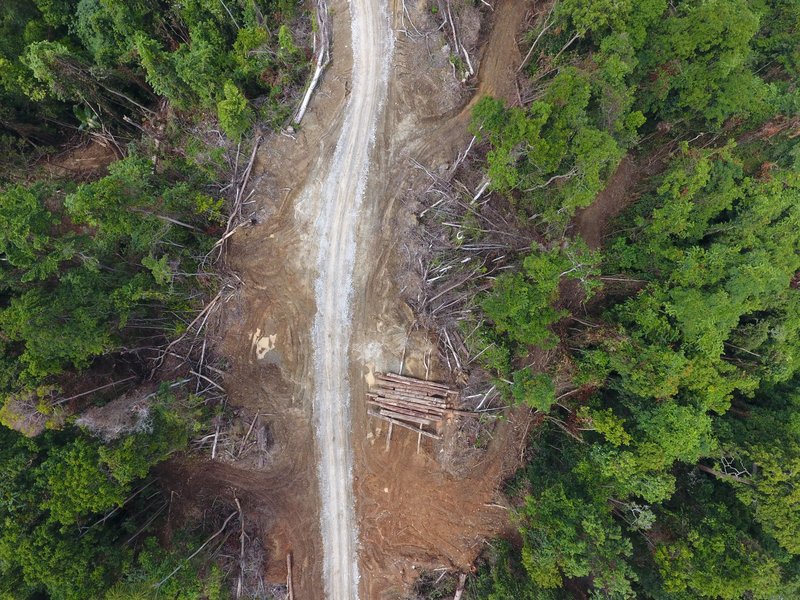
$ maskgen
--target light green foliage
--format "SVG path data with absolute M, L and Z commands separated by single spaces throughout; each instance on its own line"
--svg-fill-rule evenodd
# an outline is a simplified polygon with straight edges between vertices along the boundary
M 775 598 L 781 591 L 780 565 L 758 543 L 736 527 L 726 512 L 727 507 L 711 504 L 703 507 L 703 511 L 710 516 L 694 520 L 684 535 L 675 540 L 658 545 L 655 551 L 654 559 L 663 580 L 664 590 L 676 599 L 705 598 L 736 600 L 746 597 L 757 599 Z
M 182 45 L 170 57 L 178 77 L 186 86 L 199 104 L 204 107 L 213 106 L 214 99 L 218 97 L 218 92 L 220 78 L 229 72 L 231 66 L 230 58 L 225 50 L 226 43 L 217 28 L 210 26 L 203 22 L 194 26 L 190 33 L 190 43 Z
M 559 224 L 572 216 L 576 209 L 587 205 L 602 188 L 605 180 L 617 165 L 625 151 L 609 133 L 596 127 L 589 113 L 591 87 L 589 78 L 575 68 L 565 68 L 555 78 L 542 99 L 531 104 L 528 109 L 504 108 L 500 101 L 486 97 L 477 103 L 473 112 L 473 128 L 476 134 L 488 139 L 492 147 L 487 156 L 489 178 L 494 189 L 505 192 L 519 190 L 523 195 L 525 208 L 532 213 L 541 213 L 545 221 Z
M 44 100 L 46 93 L 45 89 L 59 100 L 74 100 L 79 93 L 70 80 L 61 80 L 58 73 L 58 62 L 70 60 L 70 50 L 63 44 L 58 42 L 38 41 L 28 46 L 24 60 L 25 65 L 29 68 L 34 78 L 42 83 L 44 87 L 29 88 L 27 92 L 33 101 Z
M 123 580 L 110 589 L 104 596 L 105 600 L 149 600 L 157 594 L 176 600 L 224 600 L 230 597 L 225 586 L 222 571 L 215 565 L 203 571 L 199 560 L 189 564 L 184 563 L 182 556 L 191 554 L 193 549 L 187 540 L 180 540 L 175 551 L 169 552 L 159 547 L 156 539 L 151 537 L 146 539 L 137 559 L 136 565 L 128 570 Z M 183 567 L 160 587 L 155 587 L 182 563 Z
M 115 162 L 109 167 L 109 175 L 95 182 L 79 186 L 75 192 L 67 196 L 64 204 L 69 216 L 73 221 L 99 229 L 103 237 L 115 241 L 123 236 L 130 236 L 136 231 L 142 218 L 143 205 L 153 203 L 152 197 L 154 190 L 152 186 L 153 164 L 143 156 L 132 155 L 124 160 Z
M 544 251 L 534 249 L 523 261 L 522 273 L 506 274 L 499 276 L 492 291 L 480 304 L 487 315 L 493 322 L 495 330 L 506 335 L 512 343 L 544 347 L 551 347 L 557 340 L 549 328 L 568 312 L 552 307 L 557 298 L 559 285 L 563 278 L 568 278 L 591 282 L 596 257 L 577 241 L 570 251 L 558 248 Z
M 155 403 L 149 433 L 141 432 L 106 446 L 73 430 L 44 434 L 33 440 L 0 426 L 0 523 L 0 591 L 11 585 L 15 599 L 45 597 L 72 600 L 103 597 L 104 592 L 126 569 L 136 547 L 122 544 L 137 529 L 146 523 L 148 504 L 143 495 L 133 495 L 151 466 L 165 459 L 170 452 L 184 448 L 198 416 L 196 405 L 191 399 L 180 400 L 170 393 L 160 393 Z M 155 554 L 163 566 L 165 554 L 150 543 L 140 564 Z M 206 589 L 219 589 L 218 576 L 217 583 Z M 204 597 L 199 593 L 191 599 Z
M 553 308 L 551 304 L 556 298 L 557 285 L 559 280 L 557 272 L 555 279 L 548 281 L 539 280 L 534 282 L 519 274 L 505 275 L 498 278 L 490 295 L 486 297 L 482 303 L 483 310 L 492 320 L 497 331 L 506 334 L 512 341 L 528 345 L 535 345 L 543 347 L 552 347 L 557 341 L 549 327 L 568 313 Z
M 461 323 L 463 335 L 466 337 L 465 342 L 473 355 L 479 355 L 481 363 L 485 368 L 504 377 L 509 376 L 511 371 L 511 353 L 506 341 L 491 327 L 483 324 L 477 325 L 466 320 Z
M 612 32 L 624 34 L 629 37 L 634 48 L 639 49 L 644 44 L 648 30 L 662 15 L 668 6 L 666 0 L 646 0 L 638 2 L 634 0 L 564 0 L 557 5 L 557 16 L 571 23 L 570 29 L 582 35 L 589 35 L 597 41 Z
M 712 410 L 724 411 L 731 394 L 735 389 L 750 391 L 757 377 L 784 372 L 780 367 L 788 358 L 775 356 L 775 363 L 741 365 L 724 361 L 727 340 L 733 337 L 749 352 L 776 352 L 776 340 L 773 336 L 781 330 L 787 310 L 795 311 L 795 293 L 787 286 L 800 266 L 797 250 L 800 245 L 799 225 L 800 178 L 790 171 L 765 183 L 744 178 L 731 157 L 725 152 L 713 161 L 708 156 L 688 163 L 679 162 L 665 177 L 649 220 L 640 217 L 641 229 L 633 234 L 634 244 L 620 240 L 615 247 L 617 264 L 623 268 L 641 269 L 643 279 L 658 273 L 663 281 L 651 284 L 647 291 L 617 307 L 615 317 L 639 339 L 641 344 L 653 344 L 653 351 L 674 355 L 680 368 L 668 395 L 676 395 L 682 386 L 691 388 L 696 398 Z M 773 322 L 773 335 L 754 337 L 754 325 Z M 665 344 L 680 343 L 680 353 L 663 349 Z M 623 367 L 626 379 L 636 373 L 628 367 Z M 793 346 L 784 346 L 783 353 L 794 354 Z
M 249 129 L 253 119 L 253 112 L 250 108 L 245 97 L 232 81 L 227 81 L 224 85 L 224 98 L 217 103 L 217 112 L 221 127 L 230 138 L 235 139 L 240 139 L 243 134 Z
M 626 431 L 624 426 L 625 420 L 616 416 L 611 409 L 598 410 L 583 406 L 580 411 L 581 418 L 588 421 L 591 425 L 593 430 L 604 436 L 605 440 L 613 446 L 617 446 L 630 445 L 633 439 Z
M 799 179 L 791 164 L 765 181 L 747 177 L 741 167 L 734 147 L 677 158 L 651 196 L 643 199 L 634 212 L 625 239 L 617 242 L 607 263 L 634 278 L 652 282 L 635 295 L 619 301 L 605 316 L 613 324 L 578 355 L 581 381 L 604 387 L 590 407 L 578 411 L 589 444 L 554 468 L 570 486 L 562 488 L 567 504 L 609 502 L 628 531 L 641 531 L 640 515 L 627 508 L 644 502 L 649 505 L 646 531 L 655 534 L 655 567 L 639 566 L 648 598 L 771 598 L 789 582 L 788 553 L 799 552 L 793 538 L 798 524 L 795 472 L 798 465 L 797 422 L 792 413 L 793 400 L 778 392 L 765 397 L 759 389 L 792 376 L 798 368 L 796 339 L 786 331 L 796 331 L 798 294 L 792 282 L 800 268 Z M 578 544 L 574 556 L 561 557 L 543 545 L 527 549 L 540 585 L 546 580 L 560 586 L 559 570 L 575 569 L 602 554 L 602 549 Z M 686 471 L 699 462 L 706 465 L 718 480 L 708 483 L 703 502 L 689 510 L 694 516 L 691 523 L 675 521 L 686 500 Z M 568 516 L 538 512 L 523 522 L 523 527 L 562 527 Z M 746 413 L 726 414 L 732 400 L 749 396 Z M 514 375 L 520 389 L 530 375 Z M 568 539 L 573 534 L 559 530 L 558 539 Z M 647 568 L 659 570 L 658 582 Z M 733 486 L 735 497 L 723 490 Z M 722 498 L 727 506 L 714 508 Z
M 624 500 L 639 498 L 649 503 L 661 502 L 671 497 L 675 490 L 675 479 L 673 475 L 664 471 L 664 457 L 657 454 L 648 453 L 652 446 L 637 447 L 632 449 L 620 449 L 601 444 L 594 444 L 586 458 L 575 465 L 574 474 L 589 485 L 594 486 L 617 499 Z
M 295 44 L 290 29 L 284 24 L 279 27 L 278 36 L 279 46 L 285 57 L 291 57 L 298 53 L 298 49 Z
M 621 600 L 635 597 L 630 583 L 635 577 L 631 569 L 624 560 L 632 551 L 631 544 L 622 536 L 622 532 L 602 505 L 596 506 L 567 494 L 559 484 L 527 498 L 521 516 L 525 522 L 520 531 L 523 537 L 522 562 L 531 581 L 542 589 L 561 587 L 564 578 L 592 577 L 592 587 L 604 597 Z
M 112 351 L 125 339 L 136 340 L 134 330 L 123 331 L 130 320 L 156 314 L 164 308 L 182 309 L 185 304 L 183 292 L 187 277 L 175 275 L 174 269 L 184 263 L 190 270 L 197 252 L 207 247 L 208 241 L 199 231 L 205 216 L 196 214 L 198 196 L 186 182 L 172 183 L 175 172 L 154 173 L 152 162 L 135 154 L 110 166 L 107 177 L 79 186 L 62 201 L 52 188 L 40 185 L 27 189 L 15 186 L 0 196 L 0 210 L 9 223 L 0 235 L 0 249 L 8 259 L 0 265 L 0 284 L 7 294 L 5 305 L 0 307 L 0 325 L 5 340 L 13 343 L 10 354 L 20 371 L 9 377 L 4 376 L 4 393 L 32 389 L 48 377 L 57 376 L 66 369 L 87 367 L 95 357 Z M 183 176 L 201 186 L 207 176 L 183 164 Z M 195 229 L 175 224 L 175 220 L 185 223 Z M 207 198 L 201 201 L 212 208 Z
M 256 26 L 249 26 L 239 30 L 234 46 L 234 58 L 238 70 L 244 78 L 248 79 L 259 76 L 269 65 L 269 60 L 266 53 L 261 49 L 268 44 L 269 36 L 264 28 Z
M 48 191 L 44 186 L 38 185 L 29 189 L 19 186 L 13 186 L 0 194 L 0 220 L 4 224 L 0 231 L 0 251 L 9 267 L 13 268 L 15 275 L 24 282 L 36 279 L 42 279 L 52 274 L 63 260 L 68 260 L 71 256 L 69 245 L 65 244 L 62 250 L 53 247 L 55 241 L 49 233 L 58 220 L 42 203 L 42 197 L 46 197 Z M 0 286 L 11 285 L 15 277 L 10 276 L 0 280 Z M 4 269 L 0 274 L 0 278 L 7 274 L 8 269 Z
M 669 402 L 664 402 L 654 407 L 636 412 L 637 443 L 641 452 L 667 469 L 676 461 L 694 465 L 701 457 L 711 455 L 716 449 L 716 444 L 712 436 L 712 419 L 704 410 Z
M 42 503 L 41 508 L 48 510 L 52 519 L 63 525 L 68 525 L 91 513 L 96 513 L 121 504 L 125 497 L 125 488 L 103 471 L 97 446 L 79 438 L 70 446 L 53 450 L 42 466 L 43 471 L 47 473 L 47 488 L 51 495 Z
M 61 286 L 48 294 L 42 289 L 31 289 L 11 300 L 8 306 L 0 311 L 0 327 L 9 340 L 23 344 L 24 350 L 15 357 L 24 368 L 19 384 L 26 387 L 36 384 L 47 376 L 59 374 L 68 366 L 86 368 L 92 358 L 113 348 L 112 334 L 105 323 L 107 316 L 102 316 L 103 309 L 110 311 L 111 305 L 108 298 L 95 296 L 99 292 L 97 272 L 86 269 L 77 269 L 63 277 Z
M 752 39 L 759 27 L 759 16 L 751 9 L 746 0 L 712 0 L 704 2 L 684 2 L 680 4 L 676 14 L 660 21 L 642 53 L 642 68 L 653 80 L 642 87 L 643 106 L 647 112 L 655 112 L 660 118 L 669 120 L 696 116 L 719 127 L 725 119 L 734 114 L 746 114 L 759 110 L 759 103 L 764 101 L 766 89 L 764 84 L 748 67 Z
M 595 429 L 604 435 L 604 442 L 595 442 L 589 452 L 575 465 L 575 472 L 588 486 L 604 490 L 618 500 L 625 501 L 641 498 L 650 503 L 660 502 L 669 499 L 675 489 L 675 478 L 671 472 L 676 462 L 693 464 L 699 459 L 712 453 L 716 447 L 711 431 L 711 419 L 696 410 L 668 402 L 646 408 L 633 410 L 629 419 L 623 419 L 610 409 L 588 413 L 594 418 L 601 417 L 595 424 Z M 620 423 L 630 421 L 627 431 L 620 429 Z
M 106 539 L 92 532 L 81 538 L 76 538 L 74 533 L 64 534 L 54 525 L 42 524 L 27 533 L 12 524 L 0 540 L 0 554 L 3 562 L 14 570 L 5 580 L 14 582 L 14 598 L 35 598 L 45 592 L 49 597 L 67 600 L 83 600 L 87 597 L 97 597 L 109 583 L 111 573 L 118 568 L 125 557 L 125 552 L 114 551 Z
M 784 549 L 794 555 L 800 554 L 800 541 L 796 535 L 800 524 L 800 487 L 797 482 L 800 475 L 800 448 L 798 442 L 798 434 L 797 415 L 792 415 L 789 422 L 793 427 L 787 444 L 765 444 L 761 446 L 752 445 L 748 450 L 747 457 L 759 468 L 752 485 L 740 485 L 738 491 L 741 501 L 753 508 L 755 520 L 759 522 L 768 534 L 774 537 Z M 776 442 L 780 439 L 775 434 L 783 431 L 776 422 L 775 428 L 763 432 L 771 435 Z
M 533 490 L 519 516 L 523 542 L 519 560 L 508 546 L 479 581 L 485 594 L 555 599 L 582 593 L 595 598 L 632 597 L 654 600 L 790 598 L 800 591 L 799 511 L 800 429 L 797 413 L 797 374 L 800 369 L 800 175 L 796 137 L 781 128 L 797 115 L 797 0 L 620 1 L 562 0 L 529 65 L 535 99 L 524 108 L 506 108 L 496 100 L 482 100 L 476 107 L 474 126 L 489 143 L 486 166 L 493 185 L 528 219 L 548 227 L 539 234 L 552 240 L 564 231 L 554 225 L 596 196 L 616 162 L 615 151 L 631 146 L 640 127 L 659 145 L 665 138 L 693 140 L 676 146 L 660 175 L 639 172 L 640 197 L 614 230 L 601 266 L 613 283 L 599 302 L 558 332 L 563 336 L 551 368 L 577 386 L 555 405 L 545 376 L 532 374 L 521 361 L 542 338 L 553 347 L 557 340 L 546 323 L 563 317 L 552 308 L 559 287 L 552 274 L 567 271 L 543 252 L 503 275 L 481 305 L 494 331 L 508 341 L 511 395 L 542 410 L 553 408 L 532 438 L 534 458 L 511 489 Z M 579 172 L 587 195 L 561 193 Z M 611 158 L 610 167 L 593 171 L 582 165 L 599 163 L 593 149 Z M 725 135 L 703 137 L 724 127 Z M 596 281 L 595 270 L 583 282 Z
M 512 387 L 512 396 L 517 403 L 525 404 L 530 407 L 538 410 L 542 412 L 548 412 L 551 406 L 555 401 L 555 386 L 553 381 L 547 374 L 543 373 L 532 374 L 530 369 L 519 370 L 514 373 L 514 383 Z
M 126 43 L 126 39 L 115 25 L 114 20 L 107 7 L 99 0 L 80 0 L 75 11 L 74 29 L 77 36 L 99 65 L 106 67 L 121 62 L 131 49 Z
M 146 477 L 151 466 L 165 460 L 170 454 L 187 446 L 191 435 L 202 418 L 200 399 L 190 395 L 184 400 L 178 401 L 173 393 L 163 389 L 156 404 L 150 408 L 149 423 L 147 429 L 129 435 L 117 443 L 106 445 L 99 448 L 99 459 L 108 470 L 112 478 L 124 486 Z
M 144 33 L 138 33 L 134 39 L 135 44 L 141 65 L 145 72 L 147 81 L 155 93 L 167 97 L 177 108 L 188 108 L 192 102 L 191 95 L 179 78 L 171 59 L 163 49 L 158 41 L 150 38 Z
M 142 265 L 149 269 L 152 274 L 155 281 L 158 286 L 165 286 L 171 282 L 174 276 L 173 272 L 167 263 L 169 257 L 166 253 L 159 260 L 151 256 L 144 257 L 142 260 Z
M 0 531 L 0 583 L 13 586 L 14 598 L 35 597 L 36 592 L 46 591 L 49 597 L 76 600 L 95 594 L 104 586 L 110 569 L 117 568 L 125 553 L 109 552 L 108 540 L 100 531 L 90 531 L 84 536 L 76 535 L 71 516 L 84 515 L 94 507 L 109 508 L 105 501 L 116 502 L 118 496 L 107 487 L 105 476 L 97 471 L 98 464 L 92 461 L 92 446 L 90 442 L 69 443 L 53 447 L 49 441 L 39 440 L 34 443 L 0 426 L 1 451 L 0 466 L 4 475 L 0 489 L 0 518 L 4 524 Z M 77 486 L 89 486 L 69 489 L 61 477 L 66 477 Z M 67 465 L 61 465 L 61 459 L 67 459 Z

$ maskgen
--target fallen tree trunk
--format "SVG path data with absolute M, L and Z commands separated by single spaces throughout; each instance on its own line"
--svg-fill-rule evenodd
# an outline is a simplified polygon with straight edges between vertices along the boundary
M 315 70 L 310 83 L 304 95 L 303 99 L 293 120 L 294 124 L 299 125 L 308 107 L 313 92 L 316 87 L 323 72 L 330 62 L 330 34 L 329 30 L 327 5 L 325 0 L 316 0 L 316 9 L 317 29 L 320 36 L 320 43 L 317 49 L 317 58 Z
M 453 600 L 460 600 L 463 594 L 467 576 L 463 572 L 459 577 L 459 581 Z
M 382 415 L 373 411 L 369 411 L 368 415 L 379 419 L 400 427 L 407 429 L 416 433 L 420 433 L 419 429 L 403 422 Z M 441 440 L 441 436 L 426 431 L 422 431 L 421 434 L 432 439 Z
M 291 553 L 288 553 L 286 557 L 287 567 L 287 582 L 288 600 L 294 600 L 293 588 L 292 565 L 292 558 Z

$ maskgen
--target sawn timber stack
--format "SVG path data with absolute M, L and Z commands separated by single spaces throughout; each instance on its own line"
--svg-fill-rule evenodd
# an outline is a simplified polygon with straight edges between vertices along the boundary
M 375 373 L 376 382 L 367 394 L 368 410 L 369 415 L 434 439 L 440 439 L 443 420 L 462 411 L 455 410 L 454 406 L 458 399 L 459 393 L 440 383 L 415 379 L 392 373 Z

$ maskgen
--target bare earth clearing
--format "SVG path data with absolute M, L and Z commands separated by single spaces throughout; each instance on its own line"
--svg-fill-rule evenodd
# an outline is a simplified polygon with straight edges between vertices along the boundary
M 258 223 L 235 234 L 227 259 L 243 282 L 238 296 L 226 304 L 220 316 L 218 352 L 230 361 L 225 381 L 240 429 L 246 429 L 258 411 L 258 430 L 271 442 L 258 458 L 231 462 L 190 460 L 170 466 L 185 511 L 236 494 L 264 550 L 268 581 L 286 582 L 286 553 L 292 553 L 295 597 L 299 599 L 401 598 L 421 568 L 469 568 L 486 539 L 508 527 L 507 511 L 499 503 L 498 485 L 519 460 L 522 429 L 513 420 L 498 428 L 486 452 L 457 470 L 444 463 L 442 449 L 426 442 L 417 453 L 417 435 L 395 430 L 388 453 L 381 424 L 367 419 L 364 395 L 373 371 L 402 371 L 407 374 L 443 380 L 449 376 L 437 360 L 434 335 L 418 330 L 409 335 L 415 317 L 402 300 L 402 286 L 414 259 L 415 198 L 427 187 L 427 177 L 412 160 L 434 171 L 446 170 L 468 143 L 469 100 L 484 92 L 516 100 L 512 74 L 520 59 L 513 34 L 523 25 L 530 3 L 524 0 L 499 0 L 493 12 L 484 8 L 483 25 L 477 9 L 462 15 L 462 40 L 474 63 L 478 91 L 464 86 L 453 77 L 447 42 L 426 2 L 390 0 L 331 1 L 333 57 L 296 136 L 273 135 L 265 141 L 254 170 L 254 203 L 247 206 Z M 409 16 L 423 36 L 407 36 Z
M 352 24 L 353 80 L 340 137 L 321 189 L 315 186 L 307 193 L 321 196 L 322 202 L 316 228 L 319 241 L 316 290 L 317 312 L 313 328 L 315 388 L 313 410 L 319 457 L 319 473 L 321 497 L 321 530 L 323 545 L 324 585 L 327 598 L 356 598 L 358 594 L 357 529 L 353 506 L 350 395 L 348 372 L 353 264 L 355 252 L 355 230 L 369 170 L 369 157 L 379 113 L 385 96 L 388 64 L 391 54 L 391 41 L 384 3 L 367 0 L 351 0 Z

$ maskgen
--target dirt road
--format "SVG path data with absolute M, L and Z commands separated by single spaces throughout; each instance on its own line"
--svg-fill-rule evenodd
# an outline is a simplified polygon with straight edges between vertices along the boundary
M 318 472 L 322 499 L 320 521 L 324 552 L 323 560 L 325 595 L 332 600 L 356 599 L 358 594 L 357 531 L 354 510 L 352 477 L 353 463 L 351 441 L 350 388 L 348 377 L 352 287 L 356 225 L 369 171 L 370 152 L 374 143 L 376 124 L 386 95 L 388 67 L 392 48 L 390 28 L 384 0 L 350 0 L 353 57 L 352 82 L 340 136 L 326 174 L 321 179 L 320 202 L 312 203 L 322 207 L 315 225 L 319 241 L 318 270 L 315 293 L 317 308 L 313 329 L 315 389 L 313 402 L 314 422 L 319 454 Z
M 438 378 L 434 336 L 420 329 L 408 340 L 414 316 L 404 300 L 405 283 L 416 285 L 416 197 L 430 185 L 427 174 L 414 165 L 422 164 L 442 174 L 468 143 L 469 93 L 455 75 L 440 15 L 431 13 L 429 4 L 376 0 L 329 0 L 334 57 L 295 136 L 274 134 L 259 152 L 252 179 L 255 226 L 242 228 L 231 240 L 228 263 L 244 282 L 239 293 L 220 314 L 220 354 L 231 364 L 224 381 L 235 413 L 230 439 L 243 437 L 259 414 L 257 431 L 266 442 L 242 459 L 238 445 L 229 463 L 197 461 L 173 465 L 172 484 L 185 503 L 183 514 L 199 515 L 217 502 L 223 489 L 240 499 L 253 535 L 252 564 L 265 560 L 265 569 L 254 568 L 253 586 L 286 581 L 286 555 L 292 555 L 295 598 L 386 600 L 404 596 L 422 568 L 468 569 L 486 538 L 496 536 L 508 519 L 493 494 L 504 474 L 498 451 L 471 469 L 465 479 L 442 467 L 441 447 L 417 446 L 417 436 L 396 431 L 388 453 L 381 422 L 368 419 L 365 393 L 371 372 L 404 369 L 407 373 Z M 499 93 L 517 47 L 509 33 L 523 22 L 530 0 L 503 0 L 493 12 L 484 4 L 460 3 L 461 35 L 477 69 L 480 89 Z M 486 52 L 488 70 L 479 67 L 481 20 L 495 17 L 501 28 L 491 30 Z M 402 14 L 424 33 L 424 37 L 403 35 Z M 389 11 L 394 11 L 394 29 L 390 26 Z

